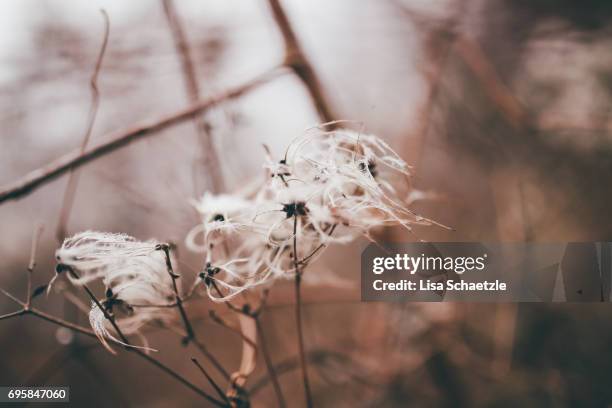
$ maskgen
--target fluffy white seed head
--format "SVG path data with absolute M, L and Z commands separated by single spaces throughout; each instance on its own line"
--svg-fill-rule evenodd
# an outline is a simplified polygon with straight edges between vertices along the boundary
M 69 267 L 74 273 L 64 272 L 72 283 L 78 286 L 82 286 L 94 281 L 101 281 L 105 288 L 105 297 L 99 301 L 109 314 L 113 315 L 121 331 L 127 335 L 139 332 L 142 326 L 152 321 L 170 321 L 173 317 L 171 309 L 157 306 L 168 305 L 175 301 L 171 277 L 167 268 L 165 251 L 161 250 L 160 242 L 152 241 L 143 242 L 126 235 L 92 231 L 86 231 L 66 239 L 63 244 L 56 252 L 59 273 Z M 100 339 L 110 339 L 117 342 L 116 338 L 110 335 L 111 327 L 102 310 L 93 303 L 90 315 L 90 324 Z
M 410 229 L 412 224 L 431 224 L 432 222 L 411 212 L 402 197 L 406 197 L 409 184 L 405 182 L 410 174 L 410 168 L 383 140 L 375 136 L 344 129 L 328 131 L 318 127 L 310 130 L 292 142 L 281 159 L 274 160 L 268 149 L 264 167 L 267 176 L 257 192 L 248 197 L 206 194 L 196 205 L 202 216 L 202 224 L 194 228 L 187 238 L 189 247 L 206 252 L 206 264 L 200 276 L 208 294 L 215 300 L 229 299 L 246 289 L 266 284 L 275 278 L 290 277 L 296 272 L 295 262 L 301 268 L 320 255 L 325 247 L 332 243 L 347 243 L 362 235 L 369 238 L 372 230 L 382 226 L 397 225 Z M 210 218 L 213 213 L 223 214 L 212 223 Z M 297 242 L 297 254 L 294 254 L 294 236 Z M 197 245 L 194 238 L 199 235 L 203 236 Z M 222 233 L 212 236 L 213 231 Z

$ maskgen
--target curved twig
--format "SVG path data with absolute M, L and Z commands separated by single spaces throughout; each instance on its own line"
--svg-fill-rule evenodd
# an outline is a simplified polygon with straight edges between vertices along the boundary
M 46 183 L 53 180 L 69 171 L 115 151 L 133 142 L 158 133 L 162 130 L 188 120 L 222 102 L 234 99 L 268 82 L 286 71 L 281 67 L 275 67 L 241 85 L 215 96 L 202 100 L 183 109 L 153 120 L 134 125 L 126 129 L 120 130 L 107 135 L 106 140 L 88 148 L 82 154 L 80 148 L 68 153 L 42 167 L 32 171 L 20 179 L 6 186 L 0 190 L 0 203 L 11 200 L 22 198 Z

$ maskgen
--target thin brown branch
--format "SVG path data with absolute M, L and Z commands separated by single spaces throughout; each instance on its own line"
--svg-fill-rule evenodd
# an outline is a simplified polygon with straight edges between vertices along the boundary
M 570 130 L 575 131 L 595 131 L 612 132 L 612 123 L 606 118 L 600 118 L 600 124 L 593 121 L 576 122 L 558 114 L 544 114 L 536 117 L 532 117 L 533 112 L 518 99 L 503 81 L 487 55 L 475 41 L 467 36 L 457 31 L 461 17 L 464 12 L 464 2 L 454 17 L 447 21 L 431 18 L 409 9 L 400 2 L 395 1 L 398 10 L 413 22 L 433 31 L 432 36 L 435 41 L 432 45 L 434 56 L 432 60 L 433 68 L 426 75 L 430 87 L 422 116 L 424 120 L 416 136 L 427 133 L 429 125 L 429 119 L 440 85 L 441 75 L 449 55 L 456 52 L 482 86 L 488 96 L 508 123 L 515 128 L 532 128 L 537 130 L 554 132 Z M 418 159 L 420 149 L 414 154 Z
M 101 303 L 97 298 L 93 292 L 85 283 L 82 287 L 90 298 L 95 304 L 103 313 L 104 316 L 111 324 L 123 342 L 130 345 L 129 341 L 119 328 L 114 318 Z M 67 266 L 66 269 L 69 274 L 76 280 L 80 279 L 79 275 L 74 271 L 71 267 Z
M 185 343 L 191 342 L 211 363 L 224 378 L 229 381 L 230 379 L 230 375 L 220 362 L 208 349 L 205 345 L 196 338 L 191 322 L 187 317 L 186 313 L 183 308 L 181 314 L 186 330 L 186 334 L 179 334 L 182 336 Z M 178 289 L 173 281 L 173 288 L 174 288 L 177 301 L 171 304 L 165 305 L 130 305 L 134 307 L 179 307 L 179 297 Z M 166 259 L 167 265 L 171 278 L 174 282 L 175 276 L 170 260 L 169 254 L 166 254 Z M 184 301 L 180 298 L 180 305 L 179 312 L 183 307 Z M 159 248 L 163 250 L 163 245 Z
M 24 302 L 23 302 L 4 289 L 0 287 L 0 292 L 2 293 L 10 299 L 21 306 L 25 306 Z
M 95 122 L 99 108 L 100 96 L 97 83 L 97 80 L 105 53 L 107 47 L 110 29 L 110 21 L 108 15 L 105 10 L 100 9 L 104 22 L 104 32 L 102 42 L 90 81 L 91 99 L 89 112 L 86 130 L 80 148 L 81 155 L 83 154 L 89 142 Z M 60 242 L 65 238 L 68 222 L 74 201 L 79 178 L 79 173 L 71 169 L 69 173 L 69 179 L 65 190 L 56 233 L 57 240 Z
M 307 368 L 307 362 L 305 356 L 304 337 L 303 333 L 302 320 L 301 287 L 302 272 L 300 268 L 297 243 L 297 228 L 298 218 L 296 214 L 294 217 L 293 234 L 293 257 L 295 272 L 295 276 L 294 280 L 295 286 L 295 316 L 297 328 L 298 346 L 302 376 L 306 398 L 306 403 L 308 408 L 312 408 L 313 404 Z
M 421 114 L 414 140 L 417 145 L 408 150 L 414 151 L 411 161 L 416 169 L 419 170 L 422 153 L 425 147 L 425 143 L 433 123 L 432 118 L 433 114 L 442 86 L 442 78 L 454 46 L 456 35 L 451 32 L 444 31 L 440 33 L 433 34 L 438 40 L 443 39 L 441 46 L 436 46 L 437 51 L 432 66 L 426 75 L 428 80 L 428 88 L 425 103 L 421 108 Z
M 23 314 L 29 314 L 36 317 L 66 328 L 80 333 L 91 337 L 96 338 L 95 333 L 91 330 L 71 322 L 48 314 L 37 309 L 32 308 L 28 310 Z
M 149 362 L 169 375 L 181 383 L 194 391 L 216 406 L 224 407 L 225 405 L 186 379 L 181 375 L 158 360 L 137 348 L 130 347 L 126 347 L 125 350 L 132 352 Z M 122 342 L 129 346 L 131 346 L 130 342 L 121 330 L 114 318 L 99 301 L 87 285 L 82 286 L 90 298 L 103 313 L 106 320 L 110 322 L 116 332 L 119 336 Z M 70 273 L 73 278 L 79 279 L 78 274 L 71 268 L 67 266 L 67 272 Z
M 193 342 L 200 351 L 215 367 L 223 376 L 228 381 L 230 377 L 229 374 L 215 357 L 202 343 L 197 340 L 195 332 L 186 312 L 183 301 L 176 282 L 179 276 L 174 273 L 174 271 L 170 255 L 170 245 L 166 244 L 161 244 L 158 248 L 164 252 L 167 270 L 172 282 L 173 290 L 175 294 L 175 300 L 174 304 L 178 309 L 186 330 L 186 335 L 183 340 L 185 345 L 190 342 Z
M 450 58 L 453 53 L 458 35 L 459 25 L 464 14 L 465 3 L 461 3 L 459 7 L 450 18 L 442 19 L 437 19 L 425 16 L 406 7 L 402 2 L 394 1 L 397 10 L 414 24 L 427 32 L 426 46 L 428 63 L 424 73 L 427 86 L 426 97 L 424 103 L 420 108 L 419 117 L 413 136 L 407 139 L 413 142 L 406 146 L 405 151 L 412 152 L 407 159 L 418 172 L 426 141 L 433 123 L 432 118 L 442 87 L 443 77 L 448 65 Z
M 196 347 L 213 365 L 226 380 L 230 380 L 230 376 L 227 371 L 219 361 L 208 349 L 203 343 L 196 339 L 192 339 L 192 342 Z
M 190 103 L 196 103 L 200 98 L 200 90 L 198 81 L 189 43 L 181 22 L 179 15 L 172 0 L 162 0 L 164 10 L 170 29 L 176 50 L 180 58 L 185 86 L 188 98 Z M 211 190 L 218 193 L 223 190 L 224 186 L 219 157 L 213 141 L 212 134 L 208 131 L 208 127 L 202 116 L 198 115 L 193 119 L 200 144 L 202 148 L 202 155 L 201 159 L 205 172 L 208 176 Z
M 19 304 L 23 306 L 21 310 L 13 312 L 0 316 L 0 320 L 8 319 L 24 315 L 31 315 L 59 326 L 64 327 L 96 339 L 97 335 L 91 330 L 68 321 L 48 314 L 37 309 L 32 308 L 26 309 L 26 304 L 2 289 L 2 292 Z M 216 406 L 225 407 L 226 405 L 200 389 L 172 369 L 161 362 L 145 353 L 139 349 L 125 346 L 125 350 L 136 354 L 161 370 L 198 394 L 203 397 Z M 129 346 L 130 344 L 127 338 L 122 332 L 113 318 L 94 295 L 90 288 L 85 285 L 83 287 L 91 299 L 103 312 L 105 317 L 111 324 L 119 336 L 122 342 Z M 66 271 L 76 279 L 80 278 L 69 266 Z
M 18 300 L 15 300 L 24 307 L 20 310 L 13 312 L 0 316 L 0 320 L 9 319 L 15 317 L 26 315 L 31 315 L 55 324 L 78 332 L 95 338 L 96 336 L 94 332 L 86 328 L 60 318 L 53 316 L 34 308 L 29 307 L 24 303 Z
M 21 309 L 23 310 L 20 310 L 2 315 L 0 315 L 0 320 L 4 320 L 19 316 L 25 314 L 25 310 Z
M 495 68 L 487 56 L 477 43 L 466 36 L 458 36 L 456 47 L 457 51 L 465 63 L 470 69 L 474 75 L 481 83 L 489 98 L 497 107 L 505 120 L 512 126 L 516 128 L 523 128 L 527 126 L 531 126 L 529 113 L 525 106 L 519 101 L 506 84 L 502 81 Z
M 279 0 L 268 0 L 269 5 L 275 22 L 283 38 L 285 49 L 285 65 L 292 69 L 295 75 L 299 77 L 307 89 L 320 117 L 323 122 L 332 122 L 337 118 L 332 109 L 326 97 L 318 77 L 310 62 L 304 53 L 291 24 Z
M 228 403 L 230 402 L 222 390 L 216 383 L 204 368 L 198 361 L 196 358 L 191 358 L 191 360 L 202 373 L 213 387 L 217 393 L 221 398 L 222 399 Z
M 138 349 L 133 349 L 129 350 L 132 351 L 161 370 L 198 394 L 216 406 L 227 407 L 227 405 L 222 402 L 211 396 L 189 381 L 175 371 L 158 360 L 145 353 Z
M 35 227 L 32 238 L 30 256 L 28 265 L 27 270 L 27 285 L 26 300 L 24 308 L 28 310 L 31 303 L 32 295 L 32 277 L 34 269 L 36 265 L 36 256 L 38 244 L 41 235 L 44 227 L 40 224 Z
M 401 0 L 392 0 L 391 3 L 399 12 L 408 19 L 420 30 L 431 30 L 435 31 L 440 30 L 449 30 L 449 23 L 447 19 L 436 17 L 437 16 L 428 15 L 411 8 Z
M 182 299 L 181 298 L 176 281 L 179 276 L 175 274 L 173 268 L 170 255 L 170 246 L 167 244 L 161 244 L 158 249 L 164 252 L 167 270 L 170 276 L 175 296 L 176 305 L 179 311 L 181 317 L 183 321 L 187 334 L 185 339 L 187 343 L 191 340 L 195 338 L 195 333 L 184 308 Z
M 202 100 L 183 109 L 153 120 L 132 126 L 126 129 L 113 132 L 105 137 L 106 140 L 88 148 L 83 153 L 78 149 L 62 156 L 48 164 L 31 172 L 20 179 L 6 186 L 0 190 L 0 203 L 7 201 L 21 198 L 48 182 L 64 174 L 72 169 L 77 168 L 126 146 L 135 141 L 157 134 L 163 130 L 188 120 L 222 102 L 235 99 L 268 82 L 285 71 L 281 68 L 276 67 L 241 85 L 215 96 Z
M 211 353 L 203 343 L 196 339 L 192 339 L 191 341 L 194 346 L 212 363 L 214 367 L 218 370 L 225 380 L 230 380 L 230 375 L 221 364 L 217 358 Z M 186 337 L 186 332 L 181 331 L 180 329 L 176 328 L 171 325 L 166 325 L 160 322 L 156 327 L 152 328 L 152 330 L 159 329 L 165 329 L 169 330 L 184 340 Z
M 126 351 L 134 352 L 139 356 L 160 369 L 184 385 L 205 398 L 216 406 L 224 407 L 226 405 L 213 398 L 170 368 L 156 359 L 150 356 L 138 349 L 130 348 L 125 348 Z M 49 315 L 36 309 L 32 309 L 28 310 L 23 310 L 16 312 L 10 314 L 10 317 L 29 314 L 37 317 L 52 323 L 78 332 L 93 338 L 97 338 L 96 334 L 92 331 L 57 317 Z M 122 342 L 125 337 L 119 330 L 118 334 L 122 337 Z M 130 342 L 125 341 L 127 345 Z
M 196 102 L 199 98 L 199 86 L 191 54 L 191 50 L 185 33 L 181 23 L 180 18 L 172 0 L 162 0 L 163 9 L 174 41 L 176 50 L 180 57 L 183 71 L 186 90 L 189 96 L 190 102 Z
M 260 339 L 262 355 L 263 355 L 267 370 L 274 389 L 277 400 L 279 407 L 284 408 L 286 405 L 284 397 L 282 392 L 271 356 L 268 349 L 267 344 L 262 325 L 258 316 L 254 317 L 257 326 Z

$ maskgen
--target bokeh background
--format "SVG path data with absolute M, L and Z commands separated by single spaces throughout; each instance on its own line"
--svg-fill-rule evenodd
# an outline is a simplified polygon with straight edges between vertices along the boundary
M 282 5 L 334 118 L 356 121 L 391 144 L 414 168 L 413 186 L 422 192 L 412 208 L 454 229 L 422 228 L 410 235 L 398 230 L 379 231 L 379 237 L 392 240 L 483 241 L 609 241 L 612 234 L 610 177 L 612 173 L 612 3 L 605 0 L 493 0 L 283 1 Z M 307 272 L 304 298 L 306 334 L 316 405 L 333 407 L 476 406 L 609 406 L 612 402 L 611 373 L 612 309 L 608 304 L 360 304 L 358 258 L 364 242 L 348 247 L 333 248 Z M 145 1 L 7 0 L 0 3 L 0 186 L 6 184 L 80 146 L 87 125 L 91 96 L 89 84 L 104 33 L 101 7 L 110 17 L 110 36 L 98 79 L 100 104 L 90 144 L 103 142 L 111 132 L 172 113 L 190 105 L 192 96 L 167 10 L 169 3 L 188 43 L 200 99 L 219 94 L 283 63 L 286 52 L 282 34 L 267 1 Z M 185 120 L 83 166 L 67 228 L 69 234 L 88 229 L 122 232 L 144 239 L 153 238 L 177 242 L 187 285 L 203 262 L 184 248 L 184 236 L 199 221 L 189 201 L 211 187 L 209 159 L 199 140 L 202 129 L 213 138 L 226 191 L 234 191 L 262 173 L 263 143 L 279 156 L 288 142 L 322 120 L 308 85 L 289 68 L 284 73 L 231 101 L 219 103 L 193 120 Z M 70 385 L 73 406 L 202 406 L 196 395 L 128 353 L 112 356 L 90 339 L 76 337 L 32 316 L 0 322 L 0 385 Z M 38 286 L 53 277 L 56 231 L 67 181 L 63 175 L 22 198 L 0 204 L 0 287 L 23 298 L 33 229 L 43 223 L 34 279 Z M 273 360 L 282 370 L 281 384 L 292 406 L 303 406 L 303 391 L 297 367 L 291 284 L 279 282 L 262 317 Z M 207 318 L 211 303 L 203 299 L 188 305 L 199 335 L 231 371 L 240 363 L 241 338 Z M 167 332 L 153 332 L 148 337 L 164 361 L 204 388 L 209 387 L 187 357 L 198 353 Z M 274 406 L 275 400 L 262 360 L 248 383 L 254 407 Z M 87 325 L 87 320 L 57 294 L 36 298 L 36 307 Z M 1 313 L 11 312 L 16 306 L 3 296 Z

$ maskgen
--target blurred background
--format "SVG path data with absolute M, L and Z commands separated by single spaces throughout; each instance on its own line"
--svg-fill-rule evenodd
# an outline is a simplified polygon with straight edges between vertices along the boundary
M 604 0 L 521 0 L 265 1 L 146 1 L 6 0 L 0 3 L 0 185 L 5 185 L 81 146 L 88 123 L 92 96 L 90 82 L 104 36 L 103 7 L 111 21 L 108 43 L 98 74 L 99 105 L 89 144 L 93 145 L 143 121 L 154 122 L 200 101 L 237 87 L 278 66 L 277 75 L 232 100 L 223 101 L 191 119 L 180 121 L 82 166 L 65 234 L 89 229 L 127 233 L 141 239 L 155 238 L 177 242 L 186 287 L 192 281 L 203 260 L 183 247 L 185 235 L 199 220 L 189 201 L 207 190 L 234 191 L 263 172 L 264 142 L 279 157 L 288 143 L 310 126 L 333 119 L 353 120 L 390 143 L 414 168 L 413 186 L 422 193 L 412 206 L 417 212 L 454 228 L 453 232 L 428 226 L 408 235 L 398 229 L 378 232 L 386 240 L 482 241 L 611 241 L 612 176 L 612 2 Z M 606 304 L 381 304 L 359 302 L 359 254 L 365 243 L 331 249 L 307 272 L 304 293 L 306 343 L 316 407 L 539 406 L 611 406 L 612 308 Z M 89 338 L 81 338 L 32 316 L 0 321 L 0 385 L 70 385 L 73 406 L 203 406 L 198 396 L 129 353 L 110 355 Z M 44 225 L 34 275 L 35 286 L 48 282 L 54 274 L 54 251 L 60 244 L 56 233 L 68 181 L 66 173 L 26 195 L 0 204 L 0 287 L 24 298 L 32 232 L 40 222 Z M 291 283 L 279 282 L 261 319 L 289 406 L 304 406 L 303 389 L 298 372 Z M 200 338 L 231 372 L 240 364 L 241 337 L 207 318 L 211 303 L 201 299 L 187 306 Z M 210 388 L 187 357 L 199 353 L 171 334 L 155 331 L 147 335 L 159 358 L 205 389 Z M 275 406 L 274 394 L 260 355 L 256 370 L 247 383 L 253 407 Z M 56 293 L 35 299 L 36 307 L 87 326 L 88 321 Z M 15 304 L 2 296 L 0 315 L 17 309 Z M 207 138 L 211 138 L 219 160 L 211 159 Z M 221 173 L 224 185 L 214 185 L 210 174 Z

